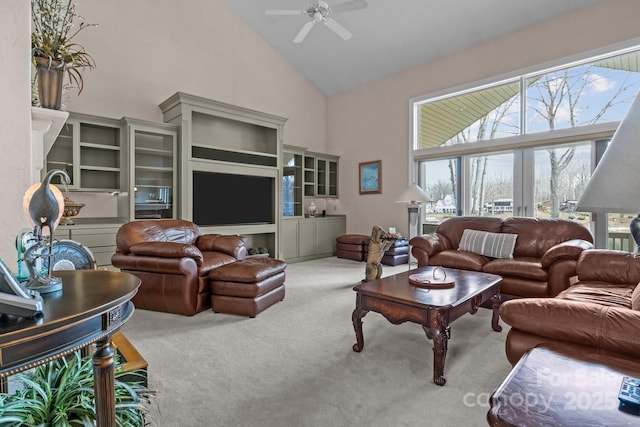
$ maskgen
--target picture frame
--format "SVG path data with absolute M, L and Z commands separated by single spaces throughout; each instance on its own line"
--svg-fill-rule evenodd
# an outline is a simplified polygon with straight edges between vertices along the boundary
M 376 161 L 364 162 L 359 163 L 359 194 L 380 194 L 382 191 L 382 178 L 381 159 Z

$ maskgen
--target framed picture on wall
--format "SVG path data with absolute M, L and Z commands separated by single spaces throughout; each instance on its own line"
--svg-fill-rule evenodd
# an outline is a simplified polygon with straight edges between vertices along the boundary
M 359 194 L 377 194 L 381 193 L 382 177 L 381 164 L 381 160 L 376 161 L 366 162 L 359 163 Z

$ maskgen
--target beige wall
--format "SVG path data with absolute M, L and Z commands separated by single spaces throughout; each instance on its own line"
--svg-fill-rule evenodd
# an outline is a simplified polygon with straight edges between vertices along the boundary
M 329 97 L 327 102 L 328 150 L 340 156 L 340 203 L 347 214 L 347 232 L 352 233 L 369 234 L 374 223 L 383 227 L 396 226 L 400 232 L 407 233 L 407 206 L 393 202 L 408 184 L 409 140 L 409 99 L 497 76 L 640 37 L 640 26 L 636 23 L 640 13 L 640 0 L 609 0 L 597 5 L 527 29 L 363 86 Z M 358 192 L 358 163 L 382 159 L 383 181 L 382 194 L 360 196 Z
M 20 229 L 28 225 L 27 218 L 22 209 L 22 199 L 24 192 L 30 185 L 30 26 L 30 3 L 23 0 L 3 0 L 0 18 L 0 43 L 4 65 L 1 73 L 0 86 L 0 180 L 2 207 L 0 211 L 0 256 L 12 271 L 16 271 L 16 261 L 15 238 Z
M 640 3 L 633 0 L 613 0 L 498 40 L 326 99 L 231 12 L 221 0 L 175 2 L 146 0 L 80 0 L 77 11 L 100 26 L 83 31 L 78 39 L 96 59 L 97 68 L 85 74 L 85 91 L 79 96 L 72 92 L 64 101 L 67 110 L 118 118 L 125 115 L 150 120 L 162 120 L 158 104 L 176 91 L 191 93 L 289 118 L 285 128 L 285 143 L 341 155 L 340 202 L 328 202 L 327 211 L 348 213 L 347 231 L 368 234 L 373 224 L 398 227 L 399 231 L 406 231 L 406 207 L 392 202 L 408 181 L 409 99 L 418 96 L 486 78 L 640 36 L 640 29 L 635 21 L 640 14 Z M 22 194 L 29 184 L 30 103 L 29 98 L 29 3 L 22 0 L 3 0 L 0 34 L 5 64 L 0 82 L 0 170 L 3 186 L 2 197 L 4 205 L 0 212 L 0 256 L 15 270 L 15 235 L 28 224 L 21 208 Z M 357 162 L 383 159 L 383 194 L 358 196 Z

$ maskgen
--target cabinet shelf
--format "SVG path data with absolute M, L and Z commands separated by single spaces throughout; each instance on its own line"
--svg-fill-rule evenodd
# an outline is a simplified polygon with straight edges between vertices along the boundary
M 168 150 L 149 148 L 140 147 L 136 147 L 135 149 L 135 153 L 138 154 L 148 154 L 158 156 L 169 157 L 173 157 L 173 152 Z
M 166 189 L 164 188 L 171 190 L 173 186 L 167 185 L 150 184 L 146 184 L 139 182 L 135 184 L 135 186 L 134 190 L 138 188 L 138 187 L 143 188 L 159 188 Z
M 85 171 L 92 171 L 113 172 L 120 172 L 120 168 L 116 167 L 112 167 L 94 166 L 80 165 L 80 170 Z
M 79 144 L 81 148 L 89 148 L 105 150 L 117 151 L 121 151 L 119 146 L 108 145 L 96 143 L 80 142 L 80 144 Z
M 141 171 L 162 172 L 173 172 L 174 169 L 171 167 L 166 167 L 146 166 L 136 165 L 135 167 L 136 171 Z

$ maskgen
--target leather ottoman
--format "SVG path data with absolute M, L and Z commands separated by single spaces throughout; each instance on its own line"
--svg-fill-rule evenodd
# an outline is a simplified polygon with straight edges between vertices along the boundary
M 350 259 L 356 261 L 365 261 L 365 253 L 364 249 L 369 241 L 369 236 L 354 234 L 345 234 L 336 238 L 336 246 L 337 252 L 336 254 L 338 258 Z
M 392 266 L 408 263 L 409 257 L 409 249 L 410 249 L 408 241 L 404 239 L 400 239 L 393 242 L 391 246 L 384 254 L 381 260 L 381 264 Z M 368 255 L 368 251 L 369 241 L 366 242 L 365 248 L 364 259 L 366 259 Z
M 286 263 L 277 259 L 265 257 L 253 257 L 219 267 L 209 273 L 212 310 L 215 312 L 248 316 L 252 318 L 270 306 L 284 299 L 285 293 L 285 286 L 284 288 Z

